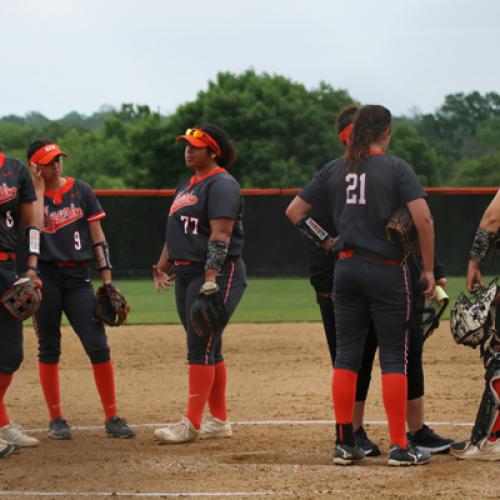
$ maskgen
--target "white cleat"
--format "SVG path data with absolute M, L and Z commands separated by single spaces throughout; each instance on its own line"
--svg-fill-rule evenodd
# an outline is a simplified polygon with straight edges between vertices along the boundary
M 39 445 L 39 440 L 33 437 L 28 436 L 22 428 L 11 421 L 10 423 L 0 428 L 0 437 L 5 441 L 10 444 L 16 445 L 22 448 L 29 447 L 35 447 Z
M 211 415 L 209 415 L 204 417 L 200 430 L 200 439 L 207 439 L 228 438 L 232 436 L 233 434 L 230 423 L 226 419 L 226 421 L 221 420 Z
M 496 461 L 500 460 L 500 438 L 493 442 L 486 439 L 484 442 L 478 445 L 472 445 L 469 441 L 457 443 L 456 445 L 451 447 L 450 453 L 457 458 L 461 460 L 471 460 L 492 461 Z
M 182 417 L 181 421 L 156 430 L 154 432 L 155 439 L 161 444 L 178 444 L 196 441 L 199 437 L 200 431 L 194 428 L 194 427 L 188 418 Z

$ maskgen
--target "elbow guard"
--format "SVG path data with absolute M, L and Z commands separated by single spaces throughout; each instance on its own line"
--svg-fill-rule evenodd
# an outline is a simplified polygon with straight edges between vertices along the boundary
M 228 243 L 221 241 L 209 241 L 207 249 L 207 256 L 205 265 L 205 269 L 213 269 L 219 272 L 222 268 L 227 256 L 229 247 Z
M 307 215 L 299 221 L 296 226 L 301 232 L 304 236 L 313 242 L 317 247 L 321 247 L 324 242 L 331 237 L 328 232 L 323 229 L 312 217 Z
M 29 256 L 33 255 L 40 256 L 40 230 L 35 227 L 30 227 L 26 229 L 27 243 L 27 253 Z
M 112 268 L 110 260 L 109 248 L 106 241 L 102 241 L 93 245 L 94 254 L 96 263 L 97 271 L 107 270 L 111 270 Z

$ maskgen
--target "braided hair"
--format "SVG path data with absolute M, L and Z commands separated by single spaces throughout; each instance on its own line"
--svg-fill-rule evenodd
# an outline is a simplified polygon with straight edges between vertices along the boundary
M 382 105 L 366 105 L 360 109 L 355 118 L 351 135 L 351 140 L 345 155 L 346 162 L 349 170 L 356 170 L 357 165 L 365 158 L 369 155 L 370 144 L 377 141 L 386 130 L 390 129 L 392 117 L 390 111 Z

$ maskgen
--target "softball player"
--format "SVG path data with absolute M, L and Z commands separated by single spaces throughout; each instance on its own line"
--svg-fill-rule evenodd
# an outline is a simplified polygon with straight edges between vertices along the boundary
M 350 143 L 345 158 L 335 160 L 318 174 L 300 195 L 312 206 L 329 206 L 335 224 L 341 235 L 334 279 L 334 300 L 337 335 L 337 349 L 334 373 L 334 403 L 337 425 L 337 442 L 334 453 L 334 463 L 346 465 L 364 458 L 364 451 L 356 444 L 352 422 L 357 377 L 363 350 L 359 348 L 364 344 L 370 321 L 374 323 L 380 349 L 384 403 L 389 422 L 391 448 L 388 465 L 407 465 L 428 463 L 431 454 L 413 448 L 407 441 L 405 430 L 407 387 L 406 371 L 408 340 L 407 324 L 410 318 L 410 287 L 408 270 L 403 260 L 402 248 L 386 240 L 385 225 L 396 209 L 406 205 L 411 213 L 418 231 L 424 266 L 421 278 L 425 283 L 425 295 L 433 298 L 435 282 L 433 271 L 434 253 L 434 236 L 432 221 L 423 190 L 411 168 L 402 160 L 385 154 L 390 140 L 391 115 L 389 111 L 381 106 L 364 106 L 358 113 L 353 126 Z M 315 228 L 314 221 L 309 216 L 297 221 L 297 226 L 324 245 L 326 237 Z
M 39 264 L 39 273 L 44 283 L 44 296 L 39 310 L 35 316 L 35 325 L 39 346 L 39 378 L 50 415 L 48 436 L 55 439 L 70 439 L 72 435 L 70 427 L 64 418 L 61 406 L 58 365 L 61 352 L 61 317 L 64 312 L 80 340 L 91 362 L 97 389 L 99 393 L 105 416 L 105 430 L 110 437 L 129 438 L 135 436 L 134 432 L 117 413 L 114 376 L 106 333 L 103 323 L 93 319 L 95 297 L 90 278 L 89 263 L 94 257 L 103 283 L 110 283 L 112 278 L 108 247 L 100 222 L 105 213 L 90 186 L 80 180 L 62 176 L 63 162 L 62 157 L 67 155 L 54 143 L 48 140 L 37 140 L 27 148 L 28 163 L 38 175 L 35 185 L 39 201 L 36 202 L 42 230 Z
M 320 309 L 321 315 L 332 363 L 334 365 L 336 348 L 334 307 L 332 298 L 334 269 L 335 258 L 332 253 L 320 248 L 310 240 L 306 238 L 306 244 L 309 260 L 309 268 L 310 282 L 316 293 L 316 300 Z M 365 402 L 371 378 L 372 367 L 377 346 L 376 336 L 372 323 L 367 335 L 361 367 L 358 374 L 356 398 L 353 417 L 355 425 L 355 437 L 358 444 L 365 452 L 366 456 L 374 457 L 380 455 L 379 447 L 369 439 L 363 426 L 363 417 Z M 340 111 L 336 122 L 336 126 L 340 141 L 346 149 L 350 141 L 350 135 L 354 118 L 358 110 L 358 106 L 349 106 Z M 328 207 L 313 207 L 309 214 L 318 223 L 332 236 L 337 235 Z M 332 379 L 332 398 L 333 396 L 333 377 Z
M 222 352 L 222 332 L 203 332 L 199 335 L 195 332 L 190 316 L 191 306 L 200 294 L 221 293 L 228 316 L 232 315 L 242 296 L 246 283 L 246 268 L 241 256 L 243 244 L 243 202 L 238 182 L 223 168 L 232 164 L 236 156 L 236 151 L 224 130 L 212 124 L 203 124 L 187 130 L 185 134 L 177 137 L 178 141 L 186 142 L 185 157 L 186 166 L 194 171 L 192 176 L 179 184 L 168 215 L 166 241 L 158 262 L 153 268 L 153 277 L 157 291 L 170 286 L 175 275 L 175 289 L 177 310 L 187 335 L 187 358 L 189 365 L 189 396 L 186 416 L 178 423 L 156 430 L 154 434 L 160 444 L 179 443 L 194 441 L 200 437 L 207 438 L 229 437 L 233 434 L 227 418 L 225 393 L 226 389 L 226 369 Z M 208 401 L 210 413 L 202 421 L 204 409 Z
M 459 459 L 473 460 L 496 461 L 500 460 L 500 412 L 498 403 L 500 399 L 500 378 L 498 378 L 498 360 L 494 360 L 490 366 L 488 384 L 491 384 L 490 391 L 495 393 L 492 398 L 493 401 L 486 403 L 484 394 L 478 411 L 473 431 L 477 427 L 490 430 L 488 437 L 478 444 L 468 441 L 456 443 L 451 449 L 451 453 Z M 500 231 L 500 189 L 495 196 L 485 211 L 482 217 L 473 241 L 469 257 L 466 285 L 469 292 L 474 293 L 480 288 L 484 288 L 480 267 L 481 261 L 485 259 L 489 252 L 494 247 Z M 496 305 L 495 315 L 495 331 L 500 332 L 500 305 Z M 496 304 L 499 299 L 497 294 Z
M 29 228 L 28 240 L 32 242 L 28 249 L 27 266 L 27 274 L 36 277 L 37 254 L 39 253 L 39 232 L 35 227 L 35 215 L 33 203 L 36 199 L 32 181 L 27 169 L 20 161 L 6 157 L 0 150 L 0 297 L 16 280 L 16 252 L 18 245 L 18 229 L 20 225 Z M 4 403 L 4 398 L 13 378 L 13 374 L 19 367 L 23 359 L 23 340 L 22 323 L 14 319 L 0 303 L 0 323 L 1 327 L 0 342 L 0 458 L 5 457 L 22 447 L 30 447 L 39 445 L 38 439 L 29 436 L 8 417 Z

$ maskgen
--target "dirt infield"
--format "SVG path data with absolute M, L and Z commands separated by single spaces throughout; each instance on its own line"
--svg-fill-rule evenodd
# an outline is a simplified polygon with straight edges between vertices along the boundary
M 316 324 L 231 325 L 225 334 L 225 352 L 228 369 L 228 407 L 235 433 L 233 439 L 198 442 L 186 445 L 160 446 L 153 441 L 153 430 L 162 423 L 178 420 L 184 411 L 187 389 L 184 336 L 180 326 L 123 327 L 109 330 L 117 381 L 119 413 L 136 426 L 138 437 L 133 440 L 118 440 L 105 437 L 100 406 L 90 367 L 76 336 L 67 327 L 63 334 L 63 358 L 61 366 L 63 413 L 74 429 L 74 440 L 58 442 L 45 437 L 48 418 L 38 382 L 35 341 L 32 328 L 25 329 L 25 361 L 6 397 L 10 417 L 40 438 L 41 446 L 0 461 L 0 498 L 68 498 L 118 496 L 172 497 L 177 496 L 247 497 L 358 498 L 398 497 L 499 498 L 498 462 L 460 462 L 448 455 L 435 456 L 432 463 L 424 467 L 398 468 L 386 466 L 387 432 L 382 404 L 378 365 L 375 370 L 367 406 L 368 433 L 382 445 L 383 457 L 365 460 L 361 465 L 344 468 L 332 466 L 333 418 L 330 400 L 331 367 L 321 326 Z M 473 421 L 482 389 L 482 371 L 478 352 L 453 344 L 448 326 L 444 325 L 428 342 L 425 350 L 427 422 L 433 422 L 437 431 L 457 439 L 467 437 L 471 428 L 465 424 Z

